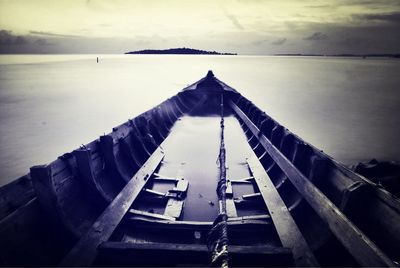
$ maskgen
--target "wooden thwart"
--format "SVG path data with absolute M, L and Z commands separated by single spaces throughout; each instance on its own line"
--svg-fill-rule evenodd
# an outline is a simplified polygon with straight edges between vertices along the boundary
M 263 199 L 269 211 L 274 224 L 283 246 L 291 249 L 292 251 L 294 260 L 297 266 L 310 266 L 314 267 L 319 265 L 308 245 L 290 214 L 284 202 L 281 198 L 277 190 L 255 154 L 253 153 L 251 157 L 247 159 L 249 167 L 254 177 Z
M 254 135 L 258 137 L 263 147 L 283 171 L 293 184 L 319 216 L 327 223 L 330 229 L 342 244 L 357 261 L 360 265 L 367 266 L 395 266 L 395 264 L 360 230 L 310 181 L 266 138 L 257 127 L 243 112 L 236 104 L 230 101 L 230 105 L 235 112 L 244 122 Z
M 63 266 L 90 266 L 96 257 L 97 253 L 97 247 L 102 243 L 108 240 L 145 185 L 164 157 L 164 153 L 159 146 L 145 163 L 126 185 L 123 189 L 95 222 L 90 229 L 77 243 L 69 253 L 63 260 L 60 265 Z

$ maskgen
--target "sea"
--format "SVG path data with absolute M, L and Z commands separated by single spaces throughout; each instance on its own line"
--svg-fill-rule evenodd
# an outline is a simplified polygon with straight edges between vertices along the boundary
M 260 108 L 290 130 L 334 158 L 348 166 L 372 159 L 391 161 L 400 161 L 400 60 L 387 58 L 367 58 L 256 56 L 162 55 L 0 55 L 0 187 L 29 172 L 29 166 L 50 163 L 59 156 L 110 132 L 112 128 L 149 109 L 178 92 L 183 88 L 205 76 L 208 70 L 212 70 L 215 76 L 237 90 Z

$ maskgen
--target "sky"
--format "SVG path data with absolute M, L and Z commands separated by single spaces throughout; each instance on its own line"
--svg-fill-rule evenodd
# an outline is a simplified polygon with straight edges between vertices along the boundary
M 248 55 L 267 55 L 281 53 L 350 54 L 384 53 L 400 53 L 400 0 L 327 0 L 321 1 L 299 0 L 197 0 L 108 0 L 0 0 L 0 53 L 5 54 L 32 53 L 114 53 L 118 54 L 133 50 L 184 47 L 223 52 L 230 52 Z

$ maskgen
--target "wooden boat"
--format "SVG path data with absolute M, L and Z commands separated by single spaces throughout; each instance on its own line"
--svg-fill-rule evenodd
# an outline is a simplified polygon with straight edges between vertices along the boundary
M 388 192 L 365 178 L 355 173 L 292 133 L 262 111 L 237 91 L 216 78 L 211 71 L 205 77 L 154 108 L 117 127 L 110 133 L 46 165 L 31 167 L 30 173 L 5 186 L 0 189 L 0 257 L 1 264 L 8 266 L 22 265 L 101 266 L 293 266 L 397 266 L 400 258 L 400 201 Z

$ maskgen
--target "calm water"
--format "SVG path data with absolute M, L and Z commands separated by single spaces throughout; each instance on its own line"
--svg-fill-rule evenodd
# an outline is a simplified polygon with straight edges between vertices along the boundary
M 216 76 L 236 89 L 292 131 L 345 164 L 375 158 L 385 160 L 400 160 L 400 61 L 391 59 L 361 59 L 231 56 L 107 55 L 100 56 L 100 62 L 96 64 L 96 55 L 69 55 L 25 56 L 0 56 L 0 186 L 28 172 L 30 166 L 50 162 L 58 156 L 111 131 L 111 128 L 139 114 L 175 94 L 185 86 L 203 77 L 210 68 Z

